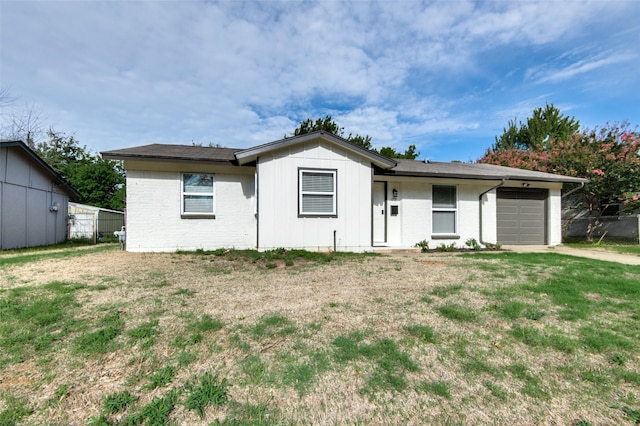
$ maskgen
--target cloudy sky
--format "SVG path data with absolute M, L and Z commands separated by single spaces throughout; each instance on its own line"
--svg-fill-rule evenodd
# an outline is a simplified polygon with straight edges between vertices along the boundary
M 436 161 L 477 160 L 512 118 L 526 119 L 534 108 L 551 103 L 589 128 L 625 120 L 640 126 L 640 0 L 578 1 L 348 1 L 14 1 L 0 0 L 0 84 L 17 100 L 2 113 L 30 106 L 55 130 L 71 134 L 95 152 L 152 143 L 211 144 L 241 148 L 273 141 L 293 132 L 301 120 L 330 115 L 349 133 L 371 136 L 376 147 L 391 146 L 401 150 L 414 143 L 423 157 Z

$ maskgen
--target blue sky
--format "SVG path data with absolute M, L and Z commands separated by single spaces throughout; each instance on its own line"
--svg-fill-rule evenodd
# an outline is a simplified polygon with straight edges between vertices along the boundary
M 349 133 L 372 136 L 374 146 L 391 146 L 401 150 L 414 143 L 424 158 L 440 161 L 479 159 L 512 118 L 526 119 L 534 108 L 551 103 L 589 128 L 626 120 L 640 126 L 640 1 L 447 1 L 431 2 L 409 1 L 221 1 L 0 1 L 0 85 L 18 100 L 2 108 L 4 117 L 27 107 L 37 110 L 45 125 L 74 136 L 95 152 L 153 143 L 210 144 L 241 148 L 269 142 L 291 133 L 301 120 L 330 115 Z

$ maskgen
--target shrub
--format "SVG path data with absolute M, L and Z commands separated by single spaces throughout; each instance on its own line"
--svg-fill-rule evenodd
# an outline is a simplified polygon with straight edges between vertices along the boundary
M 473 250 L 477 250 L 475 251 L 481 250 L 482 247 L 481 246 L 477 241 L 476 239 L 472 238 L 466 240 L 465 245 Z
M 415 245 L 416 248 L 420 248 L 423 253 L 427 252 L 429 249 L 429 241 L 425 240 L 424 240 L 417 242 Z

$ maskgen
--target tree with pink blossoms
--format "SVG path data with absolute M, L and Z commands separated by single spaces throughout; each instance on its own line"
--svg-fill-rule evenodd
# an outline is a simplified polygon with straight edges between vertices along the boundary
M 622 204 L 625 211 L 630 212 L 640 209 L 640 132 L 636 129 L 632 129 L 627 122 L 620 125 L 613 124 L 592 130 L 584 130 L 575 133 L 566 140 L 550 139 L 543 144 L 537 143 L 522 147 L 501 148 L 491 147 L 478 162 L 539 171 L 590 179 L 581 192 L 582 202 L 589 211 L 590 216 L 599 217 L 607 206 L 615 204 Z

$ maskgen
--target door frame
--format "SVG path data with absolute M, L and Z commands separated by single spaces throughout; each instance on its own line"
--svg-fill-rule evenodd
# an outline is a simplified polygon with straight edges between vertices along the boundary
M 387 228 L 387 216 L 386 212 L 387 208 L 387 181 L 373 181 L 372 192 L 371 214 L 372 224 L 371 223 L 372 231 L 371 237 L 372 241 L 372 246 L 382 246 L 386 245 L 388 241 Z M 375 241 L 376 229 L 376 221 L 374 213 L 375 202 L 376 198 L 376 190 L 377 184 L 382 184 L 382 194 L 383 198 L 382 203 L 382 213 L 384 217 L 381 223 L 383 227 L 383 241 Z

